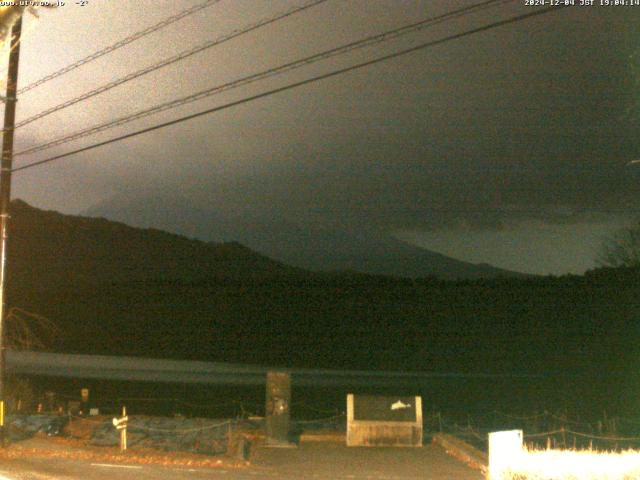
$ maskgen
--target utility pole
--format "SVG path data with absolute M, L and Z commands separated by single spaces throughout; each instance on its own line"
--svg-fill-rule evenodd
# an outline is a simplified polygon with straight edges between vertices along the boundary
M 5 327 L 7 312 L 6 298 L 7 252 L 8 226 L 10 215 L 11 183 L 15 118 L 17 98 L 17 86 L 22 20 L 21 15 L 12 27 L 5 104 L 3 137 L 2 144 L 2 155 L 0 163 L 0 445 L 4 446 L 6 437 L 5 420 L 5 394 L 4 390 L 5 384 Z

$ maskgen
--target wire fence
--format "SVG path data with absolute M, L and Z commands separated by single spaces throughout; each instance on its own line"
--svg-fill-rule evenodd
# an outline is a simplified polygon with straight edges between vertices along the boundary
M 449 415 L 434 411 L 424 413 L 424 431 L 427 436 L 439 432 L 451 434 L 484 451 L 488 449 L 488 434 L 492 432 L 517 429 L 523 431 L 526 445 L 535 448 L 591 449 L 616 451 L 640 448 L 640 418 L 602 415 L 602 418 L 583 418 L 563 412 L 541 411 L 527 414 L 493 410 L 471 414 Z M 82 404 L 79 396 L 48 392 L 45 397 L 51 406 L 61 404 L 74 405 L 76 410 L 68 408 L 64 411 L 75 421 L 105 423 L 104 415 L 119 416 L 123 406 L 132 414 L 129 428 L 133 431 L 163 434 L 186 435 L 201 433 L 206 431 L 234 427 L 243 423 L 258 428 L 263 426 L 265 405 L 250 399 L 234 398 L 200 398 L 192 399 L 175 396 L 158 397 L 126 396 Z M 297 431 L 320 429 L 331 429 L 344 432 L 346 426 L 346 417 L 343 404 L 332 408 L 318 401 L 297 399 L 291 403 L 291 429 Z M 101 418 L 88 417 L 88 407 L 80 414 L 77 407 L 90 405 L 98 408 Z M 183 421 L 175 423 L 176 416 Z M 54 408 L 44 409 L 53 412 Z
M 465 421 L 455 420 L 442 416 L 439 412 L 426 416 L 426 428 L 432 432 L 441 432 L 451 434 L 484 451 L 488 450 L 488 433 L 496 431 L 517 429 L 523 431 L 525 444 L 531 448 L 590 449 L 614 451 L 640 448 L 640 419 L 624 417 L 608 417 L 604 414 L 602 419 L 588 421 L 578 418 L 571 418 L 565 413 L 541 412 L 528 415 L 523 415 L 501 412 L 497 410 L 473 417 L 469 416 Z
M 176 396 L 151 397 L 147 396 L 125 396 L 114 398 L 98 398 L 83 402 L 80 395 L 72 395 L 65 393 L 48 391 L 39 398 L 40 402 L 30 410 L 25 408 L 15 413 L 24 413 L 63 414 L 74 420 L 99 423 L 104 421 L 104 416 L 119 416 L 124 405 L 131 414 L 148 417 L 177 417 L 187 419 L 201 418 L 208 419 L 233 419 L 233 421 L 250 420 L 259 421 L 264 418 L 265 404 L 245 399 L 237 398 L 222 400 L 218 398 L 200 398 L 192 400 Z M 291 402 L 292 424 L 296 428 L 302 426 L 327 426 L 332 423 L 335 428 L 344 429 L 339 423 L 346 419 L 345 408 L 328 408 L 301 399 Z M 100 417 L 93 421 L 92 417 Z

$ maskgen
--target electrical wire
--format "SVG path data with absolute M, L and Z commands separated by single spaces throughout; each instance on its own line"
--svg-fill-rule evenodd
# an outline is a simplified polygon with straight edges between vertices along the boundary
M 229 33 L 186 50 L 152 65 L 129 74 L 76 97 L 45 110 L 16 124 L 14 130 L 47 116 L 110 90 L 167 66 L 186 59 L 196 54 L 261 28 L 325 2 L 329 0 L 315 0 L 304 5 L 289 9 L 274 16 L 259 21 L 242 28 L 234 30 Z
M 91 127 L 33 147 L 15 153 L 14 157 L 20 156 L 45 150 L 114 128 L 148 116 L 172 109 L 233 89 L 295 70 L 323 60 L 345 54 L 355 50 L 367 47 L 397 38 L 452 19 L 461 17 L 482 9 L 499 4 L 510 2 L 514 0 L 489 0 L 477 4 L 423 20 L 418 22 L 375 35 L 334 48 L 275 67 L 197 92 L 181 98 L 169 101 L 99 125 Z
M 101 142 L 14 168 L 12 172 L 24 170 L 48 163 L 109 144 L 130 138 L 206 115 L 220 111 L 289 90 L 346 73 L 441 44 L 454 40 L 502 26 L 519 22 L 533 17 L 560 10 L 567 7 L 561 6 L 559 7 L 549 7 L 513 17 L 462 32 L 450 35 L 437 40 L 426 42 L 413 47 L 409 48 L 327 73 L 296 82 L 222 105 L 149 127 Z
M 221 1 L 222 0 L 207 0 L 197 5 L 193 6 L 167 18 L 147 28 L 132 34 L 125 38 L 90 55 L 44 77 L 18 90 L 19 95 L 31 90 L 49 81 L 59 77 L 118 49 L 189 16 L 194 14 Z

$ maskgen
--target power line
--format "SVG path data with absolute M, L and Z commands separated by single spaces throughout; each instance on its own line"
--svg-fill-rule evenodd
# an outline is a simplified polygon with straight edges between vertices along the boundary
M 184 18 L 194 14 L 208 7 L 220 2 L 222 0 L 205 0 L 204 2 L 184 10 L 157 23 L 143 30 L 137 32 L 80 60 L 46 76 L 18 90 L 18 94 L 22 94 L 58 77 L 78 68 L 105 55 L 131 43 L 152 33 L 168 26 Z
M 16 124 L 16 129 L 56 112 L 93 97 L 164 67 L 183 60 L 191 56 L 268 25 L 325 2 L 329 0 L 315 0 L 304 5 L 290 9 L 271 17 L 264 19 L 238 30 L 234 30 L 228 34 L 221 36 L 186 50 L 163 60 L 155 64 L 127 75 L 67 101 L 45 110 Z
M 222 105 L 143 129 L 104 141 L 18 167 L 11 170 L 15 172 L 23 170 L 48 163 L 80 153 L 166 127 L 253 101 L 329 78 L 418 51 L 471 35 L 521 21 L 565 8 L 565 6 L 549 7 L 513 17 L 442 38 L 437 40 L 431 41 L 409 48 L 354 65 L 303 80 Z
M 433 17 L 379 34 L 375 35 L 334 48 L 275 67 L 220 85 L 212 87 L 179 99 L 169 101 L 105 123 L 100 125 L 94 126 L 21 151 L 14 154 L 15 157 L 44 150 L 129 123 L 136 120 L 190 103 L 242 86 L 275 76 L 330 58 L 348 53 L 352 51 L 394 39 L 423 29 L 428 27 L 470 14 L 475 11 L 499 4 L 508 3 L 514 0 L 488 0 L 483 2 Z

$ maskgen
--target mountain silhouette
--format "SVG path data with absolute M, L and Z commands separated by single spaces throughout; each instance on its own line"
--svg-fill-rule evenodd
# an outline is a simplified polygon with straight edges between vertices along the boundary
M 88 217 L 100 217 L 139 227 L 152 227 L 206 241 L 236 241 L 259 253 L 292 266 L 314 271 L 356 271 L 361 273 L 411 278 L 434 276 L 445 279 L 467 279 L 524 276 L 523 274 L 497 268 L 487 264 L 474 264 L 462 261 L 398 240 L 389 234 L 373 230 L 350 230 L 297 224 L 271 215 L 228 213 L 213 209 L 209 211 L 194 207 L 188 200 L 177 197 L 118 195 L 83 212 Z
M 608 392 L 624 378 L 632 378 L 637 332 L 639 269 L 603 269 L 580 276 L 507 278 L 452 281 L 430 278 L 412 279 L 350 272 L 314 273 L 271 259 L 236 242 L 206 242 L 154 229 L 135 228 L 116 222 L 39 210 L 19 201 L 13 201 L 9 237 L 7 306 L 50 319 L 61 333 L 46 345 L 50 351 L 156 358 L 200 360 L 287 367 L 448 372 L 465 372 L 481 374 L 530 372 L 541 373 L 541 380 L 523 379 L 518 388 L 533 400 L 558 405 L 565 398 L 578 398 L 580 404 L 600 409 L 603 402 L 615 409 Z M 478 378 L 472 387 L 467 378 L 454 389 L 449 379 L 435 380 L 428 393 L 439 404 L 494 402 L 494 396 L 486 396 L 486 378 Z M 523 395 L 512 395 L 515 379 L 490 380 L 502 397 L 521 405 Z M 632 381 L 615 401 L 624 406 L 637 397 L 637 382 Z M 158 385 L 149 383 L 150 395 L 159 395 Z M 564 379 L 551 375 L 560 370 L 571 376 Z M 42 388 L 51 388 L 46 380 Z
M 10 230 L 9 253 L 11 260 L 10 274 L 13 281 L 20 283 L 42 283 L 43 279 L 55 279 L 55 283 L 94 282 L 123 282 L 155 280 L 188 280 L 197 281 L 203 278 L 238 279 L 265 278 L 300 274 L 299 270 L 263 256 L 236 242 L 218 243 L 205 242 L 154 229 L 140 229 L 109 220 L 67 215 L 52 211 L 43 211 L 32 207 L 20 200 L 12 201 L 12 220 Z

